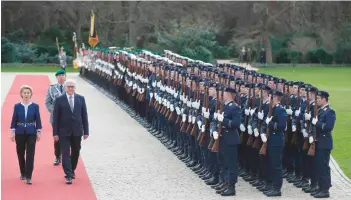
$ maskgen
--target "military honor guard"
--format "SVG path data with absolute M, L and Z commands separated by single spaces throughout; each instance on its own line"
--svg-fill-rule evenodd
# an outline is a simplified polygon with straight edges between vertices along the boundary
M 317 198 L 329 197 L 330 179 L 330 169 L 328 165 L 332 148 L 332 132 L 335 121 L 335 113 L 328 103 L 329 94 L 301 81 L 290 81 L 269 75 L 248 70 L 241 66 L 224 64 L 213 65 L 188 58 L 166 50 L 163 57 L 144 50 L 140 52 L 127 49 L 113 49 L 114 58 L 112 63 L 104 49 L 88 49 L 80 66 L 85 68 L 85 73 L 81 75 L 103 90 L 154 136 L 158 139 L 218 194 L 225 196 L 236 195 L 235 187 L 239 176 L 269 197 L 282 195 L 283 178 L 297 187 Z M 49 89 L 54 96 L 59 93 L 55 90 L 58 86 L 52 85 Z
M 50 85 L 47 92 L 45 99 L 45 105 L 50 114 L 50 124 L 53 125 L 53 112 L 55 99 L 59 96 L 65 93 L 65 89 L 64 85 L 66 78 L 66 74 L 64 70 L 60 68 L 55 74 L 57 82 L 57 83 Z M 61 163 L 61 159 L 60 142 L 59 140 L 55 141 L 54 142 L 54 152 L 55 156 L 54 165 L 56 166 L 60 164 Z

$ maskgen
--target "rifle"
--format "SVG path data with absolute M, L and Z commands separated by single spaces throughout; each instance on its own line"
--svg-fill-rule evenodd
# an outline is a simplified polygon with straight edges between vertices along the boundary
M 294 135 L 293 133 L 293 137 L 291 142 L 293 143 L 291 144 L 297 144 L 297 139 L 299 131 L 301 125 L 300 124 L 300 120 L 298 118 L 300 117 L 297 117 L 296 122 L 296 131 Z M 297 100 L 296 109 L 298 108 L 300 109 L 300 85 L 298 88 L 298 93 Z
M 259 149 L 261 145 L 261 141 L 262 143 L 260 136 L 258 136 L 257 138 L 256 136 L 253 146 L 253 148 Z M 260 91 L 260 101 L 259 112 L 262 112 L 263 102 L 263 91 L 261 86 Z M 258 119 L 258 126 L 257 128 L 259 132 L 261 129 L 262 124 L 262 120 Z
M 193 128 L 191 130 L 191 134 L 192 136 L 196 136 L 198 132 L 198 127 L 196 123 L 196 122 L 193 124 Z M 197 84 L 197 92 L 195 100 L 197 103 L 199 99 L 200 101 L 200 90 L 199 81 L 195 84 Z M 198 110 L 197 108 L 193 108 L 195 109 L 195 117 L 199 116 L 198 115 Z
M 245 105 L 245 109 L 249 109 L 250 105 L 251 91 L 251 87 L 249 87 L 249 94 L 247 95 L 247 99 L 245 103 L 246 103 Z M 247 134 L 246 136 L 245 131 L 243 131 L 240 136 L 241 143 L 243 144 L 247 142 Z M 245 114 L 244 122 L 244 126 L 247 127 L 248 121 L 248 116 Z
M 188 121 L 188 125 L 185 132 L 189 134 L 190 134 L 193 126 L 192 122 L 193 112 L 194 109 L 193 109 L 191 104 L 189 108 L 188 106 L 188 119 L 189 119 L 190 116 L 191 121 L 190 119 L 190 123 L 189 120 Z M 195 93 L 196 91 L 192 89 L 193 87 L 194 79 L 193 81 L 192 79 L 191 84 L 189 99 L 192 102 L 196 101 L 195 100 Z
M 186 86 L 188 90 L 188 94 L 185 98 L 187 99 L 185 104 L 185 111 L 187 114 L 189 118 L 190 111 L 190 107 L 189 109 L 187 105 L 188 98 L 190 102 L 191 89 L 191 85 L 190 88 L 188 85 Z M 186 132 L 188 124 L 188 120 L 184 120 L 186 121 L 184 122 L 183 123 L 180 130 L 182 132 Z M 192 81 L 190 76 L 189 79 L 190 77 L 190 83 L 192 86 L 192 83 L 193 79 Z M 188 84 L 187 82 L 186 84 Z
M 177 71 L 174 71 L 173 84 L 173 88 L 176 93 L 178 87 L 179 75 L 178 76 Z M 168 117 L 168 120 L 173 121 L 174 121 L 174 117 L 173 112 L 175 111 L 171 112 L 170 110 Z M 176 79 L 177 76 L 177 81 Z
M 254 142 L 255 136 L 254 138 L 253 132 L 250 136 L 249 134 L 249 138 L 246 144 L 248 146 L 252 146 Z M 256 104 L 255 106 L 256 102 L 256 98 L 255 87 L 253 87 L 253 94 L 251 102 L 252 102 L 252 108 L 255 108 Z M 251 91 L 250 89 L 249 95 L 251 96 Z
M 203 116 L 202 123 L 205 127 L 205 131 L 204 132 L 200 131 L 199 138 L 199 145 L 201 146 L 205 146 L 206 142 L 206 132 L 208 124 L 208 119 L 204 117 Z M 205 110 L 207 112 L 209 112 L 209 85 L 208 87 L 206 83 L 205 88 L 204 100 Z
M 272 117 L 273 107 L 273 95 L 272 93 L 270 99 L 269 112 L 267 117 Z M 262 155 L 266 155 L 267 147 L 267 142 L 264 142 L 260 150 L 260 154 Z M 266 136 L 268 140 L 270 133 L 270 129 L 268 124 L 267 123 Z
M 185 86 L 184 86 L 185 84 L 183 83 L 187 81 L 185 80 L 184 82 L 184 79 L 187 79 L 182 76 L 181 77 L 182 81 L 181 90 L 179 94 L 179 95 L 183 95 L 185 91 L 183 90 L 185 90 Z M 176 121 L 175 125 L 176 124 L 180 124 L 182 121 L 181 122 L 182 115 L 178 115 Z M 180 108 L 182 108 L 183 103 L 181 102 Z
M 310 111 L 310 107 L 309 90 L 311 89 L 307 88 L 306 87 L 307 91 L 307 96 L 306 109 L 306 113 L 309 113 Z M 304 138 L 303 150 L 306 152 L 306 150 L 307 152 L 309 148 L 309 144 L 308 137 L 306 138 Z M 306 132 L 309 132 L 310 126 L 310 120 L 307 121 L 306 119 Z
M 220 138 L 222 134 L 222 122 L 219 121 L 218 124 L 218 137 L 215 141 L 212 148 L 212 152 L 219 152 L 219 146 Z M 224 106 L 224 102 L 223 98 L 224 92 L 224 87 L 222 87 L 221 92 L 222 92 L 221 95 L 221 100 L 222 102 L 220 106 L 220 113 L 223 114 Z
M 156 81 L 156 65 L 154 65 L 154 69 L 155 69 L 153 74 L 151 75 L 153 76 L 152 80 L 155 81 Z M 149 102 L 149 106 L 154 105 L 155 99 L 154 95 L 153 98 L 151 98 Z M 155 89 L 152 85 L 151 88 L 152 86 L 151 92 L 154 93 L 155 93 Z
M 220 103 L 219 100 L 219 94 L 220 86 L 217 86 L 216 95 L 217 99 L 216 100 L 215 110 L 214 113 L 216 113 L 218 109 Z M 209 149 L 211 150 L 213 146 L 215 141 L 213 137 L 211 137 L 211 140 L 208 146 L 208 150 Z
M 316 127 L 314 124 L 313 129 L 313 140 L 314 140 L 310 146 L 308 153 L 309 156 L 314 156 L 315 154 L 315 149 L 316 133 Z M 318 91 L 316 91 L 315 94 L 314 110 L 314 118 L 316 118 L 318 114 L 317 96 Z

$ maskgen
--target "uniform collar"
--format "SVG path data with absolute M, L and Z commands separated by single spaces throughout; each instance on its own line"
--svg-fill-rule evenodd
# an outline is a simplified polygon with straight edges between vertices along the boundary
M 228 105 L 230 103 L 234 101 L 232 100 L 228 101 L 227 100 L 224 104 L 224 105 Z
M 329 103 L 327 103 L 327 104 L 323 106 L 320 108 L 318 109 L 323 109 L 328 106 L 329 106 Z

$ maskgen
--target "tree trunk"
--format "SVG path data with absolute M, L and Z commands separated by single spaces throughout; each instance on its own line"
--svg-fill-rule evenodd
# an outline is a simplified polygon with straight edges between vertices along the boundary
M 133 1 L 129 1 L 128 3 L 129 7 L 129 46 L 134 47 L 136 46 L 137 28 L 136 18 L 136 14 L 137 2 Z
M 274 62 L 272 60 L 272 49 L 269 37 L 269 32 L 266 30 L 262 32 L 263 44 L 264 42 L 266 57 L 266 63 L 270 63 Z

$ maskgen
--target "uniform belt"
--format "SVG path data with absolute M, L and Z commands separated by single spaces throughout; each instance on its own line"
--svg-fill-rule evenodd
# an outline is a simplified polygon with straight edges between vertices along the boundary
M 35 123 L 34 122 L 28 123 L 21 123 L 17 122 L 17 125 L 20 126 L 24 126 L 33 125 L 34 127 Z

